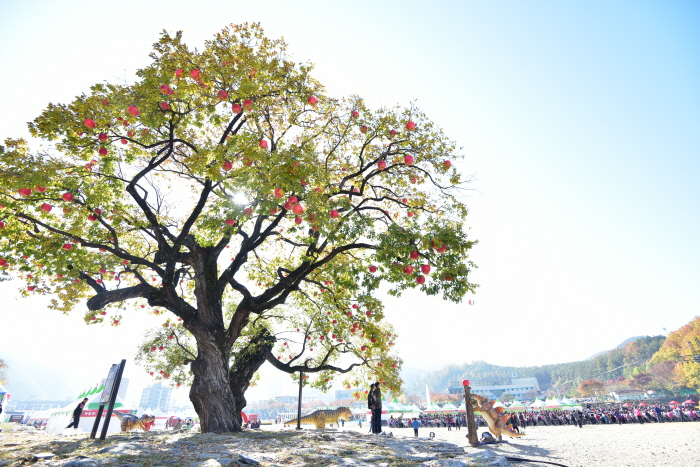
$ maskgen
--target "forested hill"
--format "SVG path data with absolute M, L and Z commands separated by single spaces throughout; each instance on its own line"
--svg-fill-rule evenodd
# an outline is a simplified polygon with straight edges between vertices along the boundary
M 636 368 L 645 366 L 646 362 L 657 352 L 665 340 L 665 336 L 640 337 L 633 341 L 584 361 L 539 366 L 523 367 L 499 366 L 490 364 L 484 361 L 476 361 L 460 365 L 451 365 L 440 370 L 419 375 L 413 374 L 405 379 L 404 391 L 408 394 L 423 394 L 427 385 L 432 392 L 445 392 L 451 383 L 460 382 L 465 378 L 475 382 L 482 381 L 507 380 L 515 373 L 519 377 L 537 377 L 541 390 L 545 390 L 554 385 L 575 385 L 585 379 L 609 380 L 633 374 Z

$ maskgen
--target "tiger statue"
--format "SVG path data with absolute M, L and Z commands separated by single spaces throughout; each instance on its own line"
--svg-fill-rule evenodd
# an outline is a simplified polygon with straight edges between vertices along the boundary
M 134 415 L 130 414 L 123 414 L 115 410 L 113 413 L 120 419 L 121 425 L 121 431 L 126 432 L 131 431 L 136 429 L 140 429 L 144 431 L 148 431 L 146 424 L 152 423 L 155 421 L 155 417 L 152 415 L 144 414 L 139 418 Z
M 325 428 L 326 423 L 333 424 L 333 423 L 338 424 L 340 420 L 349 421 L 352 416 L 352 413 L 348 407 L 341 407 L 331 410 L 327 409 L 323 410 L 318 410 L 308 415 L 304 416 L 299 419 L 300 424 L 314 424 L 317 429 Z M 284 426 L 288 426 L 297 422 L 297 419 L 285 421 Z

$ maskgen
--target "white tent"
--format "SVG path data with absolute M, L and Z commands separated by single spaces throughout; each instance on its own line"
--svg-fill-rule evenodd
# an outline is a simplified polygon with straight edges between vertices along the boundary
M 457 407 L 455 407 L 452 403 L 448 402 L 449 403 L 444 404 L 440 411 L 446 413 L 450 413 L 455 412 L 457 411 Z
M 169 418 L 169 416 L 159 408 L 155 408 L 157 409 L 151 411 L 150 413 L 155 417 L 155 427 L 159 429 L 164 429 Z
M 103 386 L 98 385 L 94 389 L 86 391 L 73 401 L 63 408 L 57 409 L 51 409 L 46 431 L 50 433 L 62 433 L 68 425 L 72 422 L 74 409 L 82 402 L 83 398 L 88 397 L 88 402 L 84 408 L 78 425 L 77 432 L 90 433 L 93 427 L 99 407 Z M 126 407 L 123 401 L 117 395 L 114 409 L 122 413 L 135 413 L 135 410 Z M 117 432 L 121 431 L 120 419 L 113 413 L 108 428 L 108 432 Z M 98 433 L 100 433 L 104 422 L 107 410 L 106 404 L 98 428 Z

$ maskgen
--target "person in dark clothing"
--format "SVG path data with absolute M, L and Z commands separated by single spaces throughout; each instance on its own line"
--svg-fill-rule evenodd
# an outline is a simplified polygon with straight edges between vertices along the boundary
M 378 434 L 382 432 L 381 423 L 381 418 L 382 406 L 380 384 L 379 382 L 376 382 L 372 391 L 372 413 L 373 417 L 372 421 L 373 425 L 372 433 Z
M 73 421 L 65 428 L 70 428 L 72 427 L 77 429 L 78 427 L 80 417 L 82 414 L 83 409 L 86 404 L 88 400 L 88 398 L 84 398 L 82 402 L 78 404 L 73 413 Z
M 513 429 L 516 433 L 520 433 L 519 429 L 517 415 L 513 414 L 509 416 L 508 421 L 507 423 L 511 425 Z
M 371 412 L 370 413 L 370 424 L 369 422 L 370 433 L 374 433 L 374 393 L 375 383 L 371 383 L 368 395 L 368 408 Z

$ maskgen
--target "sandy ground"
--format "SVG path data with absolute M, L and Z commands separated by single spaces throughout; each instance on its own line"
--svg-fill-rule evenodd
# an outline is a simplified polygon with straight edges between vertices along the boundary
M 473 448 L 467 443 L 466 430 L 456 430 L 421 428 L 419 441 L 414 438 L 412 429 L 391 429 L 392 437 L 371 435 L 354 424 L 348 424 L 339 430 L 354 433 L 338 433 L 337 427 L 319 431 L 307 424 L 301 432 L 277 425 L 263 426 L 261 430 L 247 430 L 240 434 L 199 434 L 188 432 L 139 432 L 111 434 L 106 442 L 91 441 L 86 433 L 65 436 L 48 434 L 26 427 L 7 429 L 0 433 L 0 466 L 34 465 L 51 466 L 77 465 L 94 467 L 143 466 L 169 466 L 220 465 L 237 465 L 235 460 L 240 452 L 262 461 L 262 465 L 277 466 L 361 466 L 380 465 L 388 467 L 465 465 L 451 460 L 455 458 L 465 460 L 463 454 L 475 454 L 487 450 L 506 457 L 546 461 L 569 467 L 622 467 L 700 466 L 700 422 L 682 423 L 586 426 L 529 427 L 524 438 L 508 439 L 508 443 Z M 32 455 L 41 452 L 55 453 L 56 458 L 32 464 Z M 546 464 L 511 463 L 515 466 L 541 466 Z M 273 434 L 265 431 L 284 431 Z M 430 439 L 431 431 L 436 435 Z
M 419 436 L 423 438 L 428 437 L 431 431 L 435 433 L 435 440 L 463 445 L 467 453 L 476 452 L 480 449 L 487 449 L 504 456 L 543 460 L 557 463 L 572 467 L 619 467 L 624 466 L 645 467 L 676 466 L 700 466 L 700 422 L 681 423 L 610 425 L 585 425 L 581 428 L 570 426 L 557 426 L 527 427 L 525 438 L 506 438 L 508 444 L 488 445 L 473 449 L 466 439 L 466 429 L 457 430 L 419 428 Z M 389 429 L 397 437 L 413 437 L 413 429 Z M 546 465 L 544 464 L 518 464 L 513 465 Z M 486 429 L 480 428 L 479 435 Z

